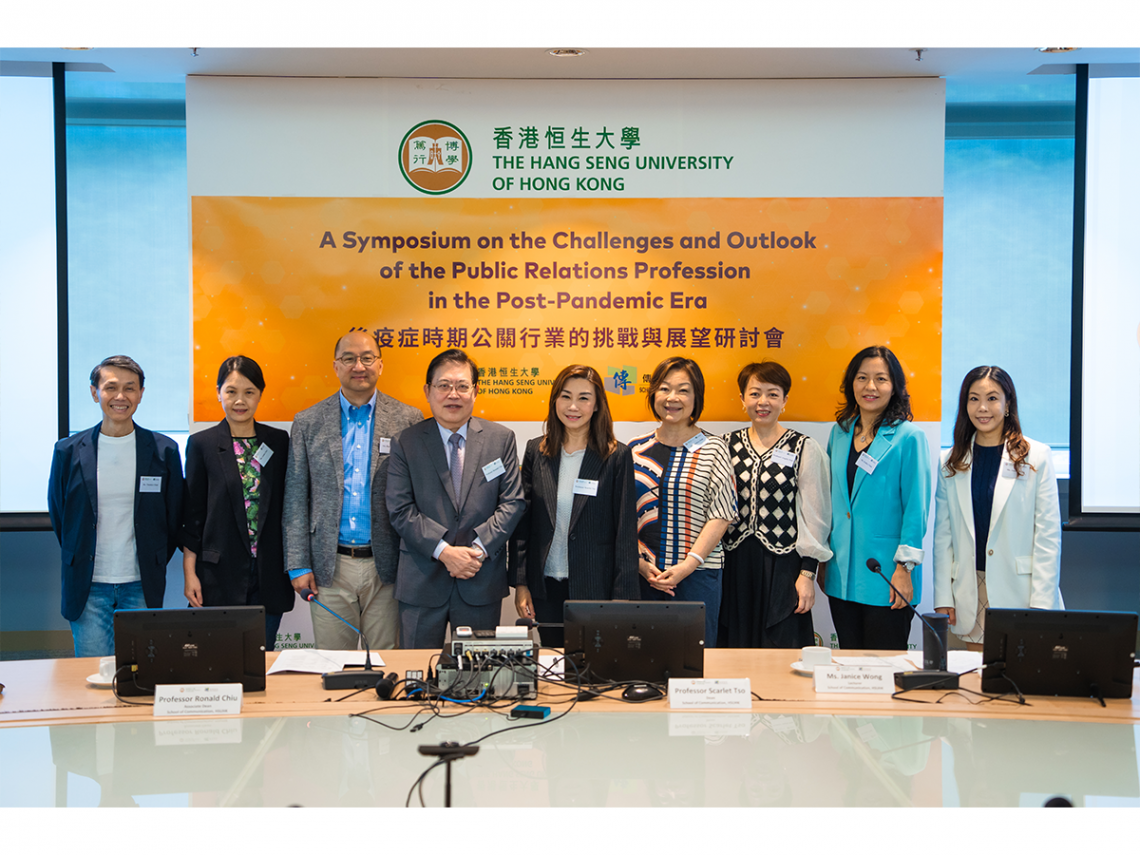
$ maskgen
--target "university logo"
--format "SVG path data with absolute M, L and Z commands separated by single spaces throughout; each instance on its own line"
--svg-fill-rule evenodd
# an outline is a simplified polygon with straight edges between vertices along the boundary
M 456 126 L 441 120 L 432 120 L 415 125 L 405 136 L 399 148 L 399 159 L 401 171 L 406 180 L 420 192 L 431 195 L 442 195 L 450 192 L 463 183 L 469 173 L 471 165 L 471 149 L 465 134 Z
M 632 366 L 624 366 L 619 368 L 608 367 L 603 384 L 607 392 L 613 393 L 624 396 L 634 394 L 636 390 L 637 377 L 636 368 Z

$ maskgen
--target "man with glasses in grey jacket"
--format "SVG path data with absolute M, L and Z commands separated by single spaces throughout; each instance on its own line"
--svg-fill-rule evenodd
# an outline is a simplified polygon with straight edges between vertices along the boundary
M 421 411 L 376 390 L 383 365 L 377 341 L 365 331 L 355 329 L 336 341 L 333 367 L 341 386 L 336 394 L 295 415 L 292 428 L 284 504 L 285 563 L 295 589 L 312 588 L 326 606 L 363 631 L 372 649 L 398 648 L 398 615 L 394 592 L 399 544 L 383 502 L 370 501 L 376 484 L 382 497 L 392 440 L 405 428 L 424 420 Z M 314 603 L 311 608 L 316 646 L 320 649 L 357 649 L 357 633 Z

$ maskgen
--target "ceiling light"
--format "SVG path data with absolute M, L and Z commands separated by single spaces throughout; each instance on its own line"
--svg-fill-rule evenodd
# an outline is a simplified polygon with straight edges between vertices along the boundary
M 1042 47 L 1037 49 L 1039 52 L 1046 53 L 1064 53 L 1079 50 L 1079 48 L 1067 47 Z
M 564 48 L 558 49 L 551 49 L 546 52 L 550 55 L 557 57 L 578 57 L 586 54 L 588 52 L 584 49 Z

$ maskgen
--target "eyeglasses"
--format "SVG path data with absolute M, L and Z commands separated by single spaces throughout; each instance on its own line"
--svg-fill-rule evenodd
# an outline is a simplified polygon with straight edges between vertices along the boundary
M 336 359 L 347 368 L 353 367 L 359 361 L 364 367 L 369 367 L 378 361 L 379 358 L 372 354 L 367 353 L 360 355 L 346 354 Z
M 466 396 L 473 390 L 473 385 L 466 383 L 453 384 L 449 382 L 440 382 L 442 383 L 433 384 L 432 388 L 442 395 L 447 396 L 453 391 L 460 396 Z

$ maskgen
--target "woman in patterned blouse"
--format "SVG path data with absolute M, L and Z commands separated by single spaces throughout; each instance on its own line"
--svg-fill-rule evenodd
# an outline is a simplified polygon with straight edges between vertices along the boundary
M 697 363 L 684 357 L 670 357 L 658 365 L 651 378 L 646 402 L 661 422 L 656 431 L 629 442 L 633 454 L 638 518 L 639 568 L 642 599 L 701 601 L 706 605 L 706 647 L 715 646 L 721 597 L 722 537 L 736 514 L 736 498 L 733 474 L 725 441 L 700 429 L 696 423 L 703 409 L 704 377 Z
M 266 384 L 257 362 L 242 355 L 225 359 L 218 372 L 217 388 L 225 419 L 216 426 L 190 436 L 187 446 L 185 492 L 182 535 L 184 592 L 190 606 L 263 605 L 266 611 L 266 650 L 273 650 L 283 613 L 292 609 L 296 597 L 284 568 L 282 529 L 284 483 L 289 441 L 287 432 L 256 422 L 254 417 Z
M 738 493 L 739 517 L 724 539 L 727 551 L 719 644 L 725 647 L 798 648 L 815 644 L 811 612 L 815 597 L 815 578 L 819 564 L 833 557 L 827 545 L 831 516 L 828 457 L 816 441 L 778 423 L 787 403 L 792 381 L 787 369 L 773 361 L 746 365 L 737 376 L 742 404 L 751 421 L 751 426 L 726 435 Z

